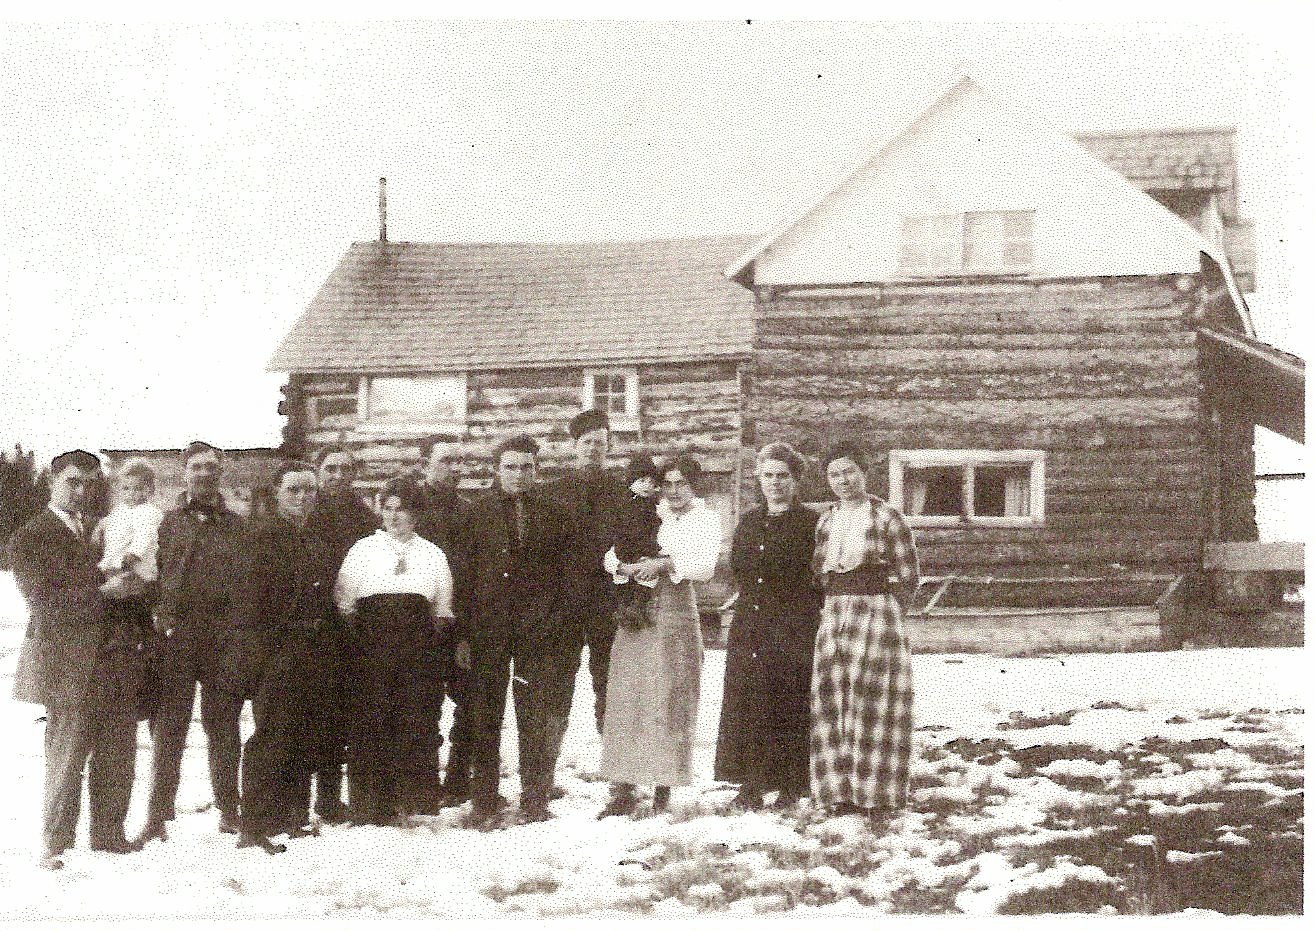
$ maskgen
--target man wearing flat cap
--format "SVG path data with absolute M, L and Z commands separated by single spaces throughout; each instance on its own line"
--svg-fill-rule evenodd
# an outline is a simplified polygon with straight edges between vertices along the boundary
M 609 420 L 604 412 L 588 408 L 574 416 L 568 426 L 574 449 L 575 464 L 554 487 L 557 501 L 570 516 L 570 534 L 566 554 L 564 587 L 568 615 L 577 620 L 580 644 L 588 647 L 588 660 L 595 697 L 594 708 L 597 728 L 601 734 L 605 706 L 610 652 L 616 629 L 614 618 L 614 585 L 603 567 L 603 558 L 613 541 L 612 527 L 617 515 L 625 506 L 629 496 L 623 481 L 606 470 L 610 441 Z
M 122 854 L 136 849 L 123 835 L 135 768 L 137 717 L 143 674 L 143 630 L 137 623 L 106 613 L 104 595 L 115 583 L 103 580 L 98 569 L 99 552 L 91 541 L 90 518 L 84 511 L 89 491 L 100 475 L 100 461 L 90 453 L 78 450 L 58 455 L 50 465 L 50 503 L 15 533 L 9 543 L 9 555 L 16 582 L 31 612 L 15 676 L 14 699 L 46 705 L 44 797 L 42 807 L 43 848 L 39 863 L 45 870 L 63 868 L 62 854 L 74 844 L 82 791 L 84 768 L 88 769 L 91 847 L 95 850 Z

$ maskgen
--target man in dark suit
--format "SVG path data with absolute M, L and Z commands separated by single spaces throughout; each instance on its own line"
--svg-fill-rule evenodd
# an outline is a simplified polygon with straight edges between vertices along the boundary
M 563 555 L 568 537 L 567 516 L 550 498 L 535 490 L 539 446 L 533 438 L 521 434 L 502 441 L 494 451 L 495 487 L 471 507 L 467 535 L 468 607 L 459 623 L 458 662 L 472 662 L 472 691 L 474 696 L 472 806 L 469 824 L 482 829 L 493 827 L 498 819 L 499 746 L 507 688 L 511 680 L 517 720 L 521 781 L 520 820 L 541 821 L 551 817 L 548 805 L 556 763 L 569 714 L 573 680 L 578 657 L 577 637 L 562 614 Z
M 575 466 L 552 487 L 556 499 L 570 515 L 572 529 L 565 562 L 566 614 L 577 621 L 581 645 L 588 645 L 589 666 L 595 698 L 594 706 L 596 725 L 601 735 L 605 710 L 609 661 L 616 628 L 613 612 L 615 607 L 615 585 L 603 566 L 603 557 L 614 541 L 613 524 L 629 499 L 629 493 L 623 481 L 605 470 L 611 440 L 607 415 L 595 408 L 579 412 L 570 422 L 568 429 L 574 443 Z
M 458 492 L 456 465 L 461 459 L 461 447 L 454 436 L 437 435 L 428 439 L 421 447 L 423 480 L 418 486 L 425 506 L 416 516 L 416 532 L 443 550 L 453 575 L 454 601 L 459 606 L 466 596 L 465 524 L 467 519 L 467 503 Z M 453 721 L 448 735 L 449 750 L 440 803 L 444 807 L 461 804 L 469 797 L 470 751 L 470 710 L 468 706 L 469 674 L 455 663 L 453 632 L 450 628 L 442 635 L 441 660 L 444 694 L 453 702 Z M 441 703 L 435 714 L 441 715 Z
M 379 527 L 379 518 L 358 496 L 354 487 L 357 471 L 355 459 L 348 449 L 330 446 L 321 452 L 317 461 L 319 493 L 306 528 L 308 534 L 328 547 L 332 554 L 332 566 L 334 579 L 351 545 L 372 533 Z M 320 635 L 338 639 L 337 661 L 322 684 L 323 696 L 336 712 L 330 722 L 335 734 L 333 738 L 334 755 L 315 772 L 315 812 L 323 821 L 338 824 L 347 818 L 342 798 L 342 767 L 345 762 L 345 745 L 347 741 L 347 695 L 344 687 L 350 655 L 350 627 L 340 624 L 328 628 Z
M 182 758 L 191 721 L 196 687 L 200 683 L 202 724 L 207 737 L 209 770 L 222 833 L 238 833 L 240 738 L 239 722 L 242 705 L 258 684 L 268 650 L 261 637 L 242 622 L 249 609 L 246 576 L 248 540 L 243 520 L 227 507 L 219 490 L 223 464 L 222 450 L 196 440 L 182 451 L 184 489 L 177 506 L 166 514 L 160 527 L 158 552 L 160 597 L 155 614 L 160 695 L 158 707 L 151 719 L 152 753 L 152 787 L 146 825 L 139 840 L 167 839 L 165 824 L 173 819 Z
M 100 475 L 100 463 L 90 452 L 74 451 L 55 457 L 50 468 L 51 502 L 11 537 L 9 554 L 16 581 L 30 609 L 30 620 L 21 649 L 15 680 L 15 699 L 46 705 L 44 800 L 42 810 L 43 849 L 40 864 L 45 869 L 62 869 L 61 853 L 73 845 L 81 800 L 83 771 L 89 762 L 92 849 L 124 854 L 138 848 L 123 837 L 135 767 L 137 711 L 143 674 L 141 626 L 130 622 L 107 620 L 101 587 L 122 583 L 102 582 L 83 512 L 88 490 Z

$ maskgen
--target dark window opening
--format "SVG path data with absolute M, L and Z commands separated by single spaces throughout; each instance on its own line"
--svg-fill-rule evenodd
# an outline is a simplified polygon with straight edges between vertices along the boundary
M 907 470 L 905 474 L 905 512 L 911 515 L 926 516 L 961 516 L 963 512 L 963 470 L 958 467 L 932 467 Z

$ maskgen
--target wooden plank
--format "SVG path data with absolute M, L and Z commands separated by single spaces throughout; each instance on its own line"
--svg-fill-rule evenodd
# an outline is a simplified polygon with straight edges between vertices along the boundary
M 1187 368 L 1195 374 L 1196 350 L 1191 346 L 1167 348 L 1115 347 L 1028 349 L 1010 350 L 967 348 L 885 350 L 879 349 L 757 350 L 749 370 L 755 379 L 801 374 L 888 373 L 893 374 L 991 372 L 1081 372 L 1098 373 L 1105 370 L 1138 374 L 1168 367 Z
M 1103 425 L 1098 429 L 1034 423 L 1023 426 L 1006 426 L 983 422 L 958 426 L 941 425 L 916 427 L 900 424 L 885 425 L 875 431 L 869 419 L 855 412 L 833 409 L 822 399 L 812 409 L 788 416 L 751 410 L 746 424 L 752 424 L 758 445 L 781 440 L 819 452 L 827 435 L 854 435 L 880 448 L 935 449 L 977 448 L 1043 448 L 1053 455 L 1068 452 L 1088 452 L 1095 457 L 1116 451 L 1135 451 L 1143 449 L 1175 449 L 1205 442 L 1199 421 L 1136 426 L 1114 422 Z M 752 407 L 758 400 L 750 393 L 745 402 Z
M 911 398 L 931 400 L 1000 400 L 1102 398 L 1199 398 L 1197 378 L 1191 370 L 1172 366 L 1138 370 L 1057 370 L 977 373 L 953 371 L 913 373 L 889 371 L 860 372 L 839 368 L 832 372 L 798 370 L 792 374 L 752 372 L 756 382 L 755 391 L 769 392 L 773 398 L 809 401 L 821 397 L 833 400 L 860 400 L 866 398 Z
M 867 326 L 806 318 L 797 320 L 766 320 L 755 334 L 755 346 L 762 350 L 879 350 L 884 351 L 970 349 L 1003 351 L 1041 349 L 1089 350 L 1099 348 L 1179 349 L 1196 345 L 1193 335 L 1185 325 L 1180 324 L 1161 333 L 1130 332 L 1120 329 L 1097 332 L 983 332 L 965 331 L 943 332 L 875 333 Z M 802 325 L 798 327 L 784 327 L 785 323 Z
M 1199 539 L 1164 538 L 1155 540 L 1127 541 L 1096 541 L 1070 540 L 1027 543 L 953 544 L 931 544 L 919 547 L 919 559 L 931 566 L 958 567 L 969 565 L 980 567 L 1044 563 L 1055 565 L 1078 563 L 1103 563 L 1107 565 L 1138 566 L 1198 559 L 1204 542 Z
M 988 422 L 996 426 L 1032 427 L 1041 422 L 1055 428 L 1103 428 L 1111 426 L 1183 426 L 1199 422 L 1202 412 L 1199 400 L 1191 397 L 1157 398 L 1104 398 L 1055 400 L 1030 398 L 1011 400 L 968 400 L 860 398 L 831 399 L 822 402 L 762 396 L 755 380 L 750 408 L 754 416 L 770 419 L 794 419 L 824 426 L 837 418 L 851 418 L 862 426 L 862 433 L 870 435 L 912 426 L 924 426 L 934 429 L 958 424 L 965 428 Z
M 1206 544 L 1203 565 L 1206 570 L 1304 572 L 1304 542 L 1219 542 Z

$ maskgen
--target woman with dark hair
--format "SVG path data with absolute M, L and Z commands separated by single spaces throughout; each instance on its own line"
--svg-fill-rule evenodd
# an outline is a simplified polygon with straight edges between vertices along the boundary
M 598 817 L 632 814 L 638 803 L 636 785 L 654 785 L 654 811 L 667 809 L 671 786 L 693 782 L 693 741 L 697 715 L 702 654 L 702 643 L 693 582 L 712 579 L 722 539 L 720 516 L 695 495 L 695 485 L 703 469 L 694 457 L 687 455 L 668 461 L 660 468 L 662 499 L 657 508 L 661 523 L 657 537 L 661 555 L 623 564 L 612 549 L 603 564 L 618 579 L 657 583 L 645 606 L 646 618 L 632 626 L 619 626 L 612 648 L 602 740 L 602 774 L 613 782 L 611 801 Z
M 424 503 L 419 489 L 408 479 L 395 479 L 386 485 L 380 495 L 383 528 L 354 544 L 343 561 L 334 594 L 340 611 L 350 618 L 355 632 L 354 683 L 349 734 L 348 769 L 350 818 L 358 823 L 389 824 L 411 813 L 437 809 L 440 790 L 438 760 L 440 738 L 434 709 L 441 700 L 439 635 L 454 622 L 451 569 L 442 550 L 415 532 L 416 518 Z
M 910 531 L 899 511 L 866 491 L 866 458 L 856 444 L 844 441 L 832 447 L 821 460 L 829 483 L 838 500 L 819 519 L 813 565 L 826 594 L 815 644 L 811 698 L 812 726 L 810 739 L 811 787 L 816 803 L 842 813 L 865 813 L 874 819 L 905 806 L 907 798 L 911 744 L 912 691 L 910 650 L 903 618 L 919 582 L 918 560 Z
M 762 807 L 765 792 L 778 791 L 776 805 L 787 806 L 809 792 L 809 709 L 813 646 L 822 598 L 811 568 L 818 514 L 798 501 L 797 490 L 806 464 L 802 456 L 786 443 L 772 443 L 757 453 L 756 473 L 765 503 L 742 515 L 731 549 L 731 568 L 739 591 L 727 646 L 723 696 L 714 772 L 716 779 L 741 785 L 734 804 L 748 810 Z

